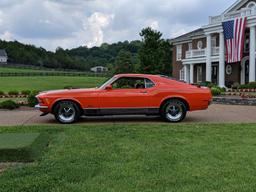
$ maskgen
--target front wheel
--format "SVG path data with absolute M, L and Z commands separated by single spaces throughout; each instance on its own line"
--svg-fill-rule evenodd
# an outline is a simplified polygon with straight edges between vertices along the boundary
M 166 102 L 161 109 L 161 111 L 160 112 L 162 117 L 166 120 L 170 122 L 177 123 L 177 122 L 181 122 L 186 116 L 187 111 L 186 106 L 183 101 L 177 100 L 171 100 L 167 102 Z
M 79 118 L 81 114 L 81 112 L 79 108 L 76 103 L 75 103 L 71 101 L 61 101 L 55 106 L 54 111 L 54 115 L 57 121 L 63 124 L 71 124 L 76 122 Z

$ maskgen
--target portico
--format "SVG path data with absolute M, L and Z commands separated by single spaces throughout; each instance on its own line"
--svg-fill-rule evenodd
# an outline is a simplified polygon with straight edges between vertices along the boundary
M 221 87 L 225 87 L 235 83 L 243 84 L 256 81 L 256 54 L 256 5 L 255 1 L 239 0 L 233 5 L 219 16 L 209 17 L 209 23 L 201 28 L 197 30 L 179 37 L 172 40 L 173 44 L 186 49 L 184 55 L 182 50 L 175 50 L 176 63 L 177 67 L 174 66 L 174 70 L 180 69 L 180 77 L 185 77 L 180 79 L 190 83 L 198 83 L 197 78 L 199 72 L 205 77 L 201 77 L 202 81 L 213 82 Z M 226 56 L 224 33 L 222 23 L 226 21 L 246 16 L 247 19 L 244 50 L 242 62 L 227 63 Z M 178 53 L 180 51 L 181 60 L 177 60 Z M 202 73 L 198 68 L 198 67 L 202 69 Z M 180 61 L 181 65 L 178 65 Z

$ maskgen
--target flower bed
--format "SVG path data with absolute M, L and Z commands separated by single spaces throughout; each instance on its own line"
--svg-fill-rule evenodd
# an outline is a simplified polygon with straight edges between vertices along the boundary
M 0 98 L 27 98 L 28 96 L 29 95 L 24 95 L 20 94 L 16 95 L 12 95 L 4 94 L 5 95 L 0 95 Z

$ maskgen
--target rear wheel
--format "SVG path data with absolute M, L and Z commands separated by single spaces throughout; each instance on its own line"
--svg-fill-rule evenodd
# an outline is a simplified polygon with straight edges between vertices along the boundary
M 186 116 L 187 110 L 186 106 L 184 102 L 180 100 L 178 100 L 174 99 L 176 100 L 171 100 L 166 102 L 162 107 L 160 112 L 162 117 L 166 120 L 170 122 L 176 123 L 177 122 L 181 122 Z
M 71 101 L 61 101 L 55 106 L 54 111 L 54 115 L 57 121 L 63 124 L 70 124 L 74 123 L 80 118 L 81 114 L 81 112 L 79 106 L 75 103 Z

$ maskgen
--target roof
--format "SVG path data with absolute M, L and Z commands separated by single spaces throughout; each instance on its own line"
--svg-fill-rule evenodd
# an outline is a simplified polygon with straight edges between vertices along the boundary
M 121 77 L 125 76 L 130 77 L 149 77 L 152 76 L 150 77 L 154 76 L 154 77 L 158 75 L 144 74 L 119 74 L 115 75 L 117 77 Z
M 236 1 L 227 9 L 222 13 L 225 14 L 229 12 L 242 5 L 248 2 L 250 0 L 238 0 Z
M 0 56 L 3 57 L 7 57 L 7 54 L 5 50 L 4 49 L 0 49 Z
M 183 41 L 191 40 L 191 38 L 204 35 L 204 30 L 202 28 L 198 28 L 200 29 L 197 29 L 193 31 L 187 33 L 175 38 L 170 40 L 171 44 L 172 43 Z
M 96 68 L 107 68 L 103 66 L 94 66 L 96 67 L 92 67 L 91 69 Z

